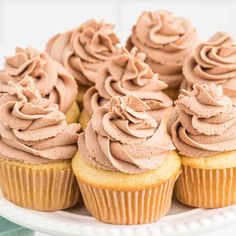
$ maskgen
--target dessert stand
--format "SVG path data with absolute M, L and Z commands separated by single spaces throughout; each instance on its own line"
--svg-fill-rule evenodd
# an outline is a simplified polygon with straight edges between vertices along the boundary
M 193 208 L 182 205 L 174 199 L 173 200 L 172 206 L 167 216 L 166 216 L 156 223 L 144 225 L 134 225 L 128 226 L 104 224 L 91 217 L 83 206 L 77 206 L 66 211 L 48 212 L 38 212 L 22 208 L 15 205 L 0 196 L 0 215 L 5 218 L 15 223 L 36 231 L 58 236 L 93 236 L 95 235 L 102 236 L 159 236 L 196 235 L 214 230 L 236 222 L 236 205 L 224 208 L 216 209 L 207 209 Z

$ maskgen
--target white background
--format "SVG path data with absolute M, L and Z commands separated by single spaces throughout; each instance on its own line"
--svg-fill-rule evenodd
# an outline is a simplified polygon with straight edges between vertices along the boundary
M 81 0 L 0 0 L 0 56 L 9 54 L 14 51 L 15 46 L 26 46 L 31 45 L 43 49 L 48 39 L 54 34 L 68 30 L 79 25 L 90 18 L 103 19 L 116 25 L 116 31 L 119 35 L 123 44 L 130 33 L 131 27 L 135 22 L 139 14 L 144 10 L 151 10 L 166 9 L 172 11 L 177 15 L 189 18 L 197 29 L 199 34 L 202 39 L 208 39 L 211 35 L 217 31 L 227 31 L 236 37 L 236 2 L 233 0 L 209 1 L 211 0 L 198 0 L 194 1 L 190 0 L 132 0 Z
M 57 33 L 65 31 L 78 26 L 84 21 L 91 18 L 103 19 L 116 25 L 116 31 L 119 35 L 123 44 L 130 33 L 131 27 L 135 22 L 139 14 L 144 10 L 151 10 L 166 9 L 172 11 L 177 15 L 189 18 L 197 29 L 201 38 L 206 40 L 217 31 L 225 31 L 230 32 L 236 39 L 236 2 L 232 0 L 213 1 L 207 0 L 199 0 L 195 1 L 191 0 L 158 0 L 132 0 L 114 0 L 101 0 L 95 1 L 87 0 L 40 0 L 36 1 L 30 0 L 21 1 L 13 0 L 0 0 L 0 62 L 2 62 L 2 57 L 13 53 L 16 46 L 24 47 L 30 45 L 43 50 L 47 41 L 50 37 Z M 205 236 L 220 236 L 224 234 L 229 236 L 236 235 L 236 226 L 232 225 L 220 230 L 205 234 Z M 39 236 L 43 234 L 38 233 L 35 235 Z

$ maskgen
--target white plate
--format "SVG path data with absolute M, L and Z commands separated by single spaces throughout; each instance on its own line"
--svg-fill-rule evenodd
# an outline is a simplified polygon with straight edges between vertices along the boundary
M 95 236 L 93 235 L 102 236 L 145 236 L 188 235 L 195 235 L 222 227 L 232 223 L 236 221 L 236 205 L 225 208 L 208 210 L 200 209 L 194 209 L 183 205 L 174 200 L 169 214 L 156 223 L 145 225 L 120 226 L 105 224 L 98 221 L 90 216 L 83 206 L 78 206 L 67 211 L 60 211 L 51 213 L 39 212 L 21 208 L 9 202 L 0 195 L 0 215 L 11 221 L 30 229 L 54 235 L 67 236 Z

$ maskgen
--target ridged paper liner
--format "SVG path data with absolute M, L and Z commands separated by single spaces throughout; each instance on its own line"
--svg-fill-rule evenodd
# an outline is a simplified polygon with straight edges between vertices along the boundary
M 78 180 L 81 191 L 86 208 L 90 212 L 92 216 L 103 222 L 107 223 L 116 224 L 140 224 L 151 223 L 156 221 L 166 214 L 169 210 L 171 203 L 172 194 L 175 181 L 178 176 L 176 176 L 156 186 L 156 187 L 143 190 L 135 191 L 117 191 L 106 189 L 97 188 L 81 182 Z
M 179 201 L 187 205 L 198 207 L 207 208 L 215 208 L 228 206 L 236 203 L 236 168 L 214 169 L 207 169 L 193 168 L 189 166 L 182 165 L 182 173 L 176 182 L 175 191 L 176 196 Z
M 2 192 L 5 198 L 17 205 L 26 208 L 43 211 L 52 211 L 69 208 L 74 205 L 79 201 L 80 195 L 77 183 L 71 168 L 64 169 L 52 168 L 38 169 L 27 167 L 18 166 L 17 164 L 5 161 L 0 161 L 0 184 Z

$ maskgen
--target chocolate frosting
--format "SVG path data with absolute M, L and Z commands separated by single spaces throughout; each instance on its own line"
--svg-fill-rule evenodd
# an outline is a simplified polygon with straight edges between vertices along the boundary
M 204 84 L 195 84 L 191 92 L 183 91 L 176 102 L 175 110 L 178 115 L 177 119 L 172 126 L 171 132 L 172 134 L 172 139 L 176 147 L 180 154 L 192 157 L 209 157 L 215 154 L 227 151 L 236 150 L 236 108 L 232 105 L 232 101 L 228 96 L 224 95 L 222 86 L 213 84 L 208 86 Z
M 193 54 L 188 58 L 184 64 L 183 68 L 183 72 L 185 76 L 185 80 L 183 83 L 182 87 L 188 90 L 192 88 L 193 84 L 209 84 L 213 83 L 222 85 L 225 94 L 230 97 L 234 100 L 234 104 L 236 104 L 236 45 L 233 44 L 233 40 L 231 36 L 227 33 L 222 32 L 218 32 L 206 42 L 202 43 L 197 46 Z
M 150 109 L 149 113 L 158 120 L 162 117 L 163 113 L 172 106 L 172 101 L 162 90 L 168 86 L 162 81 L 158 80 L 158 74 L 153 73 L 149 65 L 144 62 L 145 58 L 145 53 L 138 53 L 136 48 L 133 48 L 130 53 L 126 49 L 122 49 L 122 53 L 114 58 L 102 69 L 98 72 L 96 80 L 96 84 L 87 91 L 84 98 L 84 108 L 88 113 L 91 116 L 97 108 L 104 105 L 110 100 L 112 96 L 116 96 L 135 95 L 144 101 Z
M 162 164 L 165 159 L 167 152 L 175 149 L 168 134 L 167 135 L 164 119 L 159 124 L 150 116 L 145 112 L 149 110 L 147 105 L 135 96 L 130 95 L 125 97 L 113 96 L 107 107 L 106 105 L 96 110 L 84 133 L 80 134 L 79 145 L 79 150 L 81 155 L 87 163 L 97 168 L 112 171 L 118 171 L 131 174 L 136 174 L 145 172 L 154 169 Z
M 48 163 L 60 160 L 72 159 L 77 150 L 78 132 L 81 126 L 77 124 L 72 124 L 68 125 L 64 114 L 58 109 L 58 105 L 53 103 L 48 99 L 42 98 L 39 92 L 36 88 L 32 78 L 26 76 L 19 84 L 14 84 L 13 82 L 9 82 L 9 92 L 1 97 L 0 102 L 0 156 L 5 159 L 10 160 L 15 160 L 32 164 L 39 164 Z
M 132 33 L 128 41 L 128 45 L 133 45 L 147 54 L 147 58 L 146 62 L 150 65 L 154 72 L 157 72 L 160 76 L 159 78 L 167 83 L 170 88 L 175 88 L 179 86 L 184 78 L 182 72 L 182 66 L 185 59 L 191 52 L 197 41 L 197 35 L 196 30 L 192 27 L 190 22 L 186 19 L 174 16 L 173 14 L 167 11 L 160 11 L 150 12 L 144 11 L 141 15 L 135 25 L 133 26 Z
M 72 105 L 75 101 L 77 96 L 77 86 L 75 81 L 69 73 L 62 65 L 55 61 L 45 52 L 41 52 L 31 47 L 24 48 L 16 48 L 15 55 L 5 58 L 5 62 L 4 69 L 0 73 L 0 93 L 2 94 L 8 92 L 8 82 L 11 81 L 15 83 L 19 82 L 27 75 L 32 77 L 34 81 L 42 96 L 48 98 L 59 105 L 59 109 L 65 113 Z
M 67 68 L 77 81 L 79 84 L 88 85 L 92 85 L 95 83 L 95 79 L 98 70 L 104 66 L 104 64 L 118 52 L 117 47 L 119 40 L 113 30 L 115 26 L 102 22 L 98 22 L 95 20 L 89 20 L 81 25 L 81 26 L 72 30 L 71 31 L 59 34 L 50 39 L 47 45 L 47 52 L 56 60 L 60 62 Z

